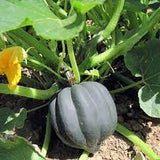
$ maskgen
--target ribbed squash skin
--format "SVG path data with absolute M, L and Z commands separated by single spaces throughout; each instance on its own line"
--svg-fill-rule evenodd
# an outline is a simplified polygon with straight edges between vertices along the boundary
M 105 139 L 114 132 L 116 127 L 117 121 L 117 114 L 115 105 L 113 100 L 107 89 L 101 84 L 96 82 L 84 82 L 79 84 L 76 84 L 71 87 L 64 88 L 50 104 L 50 109 L 52 121 L 55 131 L 58 136 L 65 144 L 75 148 L 78 148 L 86 150 L 91 153 L 96 152 L 99 148 L 99 143 Z

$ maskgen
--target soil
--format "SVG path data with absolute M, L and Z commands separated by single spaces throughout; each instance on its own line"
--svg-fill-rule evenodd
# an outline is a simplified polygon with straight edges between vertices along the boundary
M 134 91 L 130 90 L 122 94 L 117 94 L 114 98 L 117 105 L 118 117 L 118 121 L 129 129 L 133 131 L 141 138 L 160 156 L 160 119 L 153 118 L 149 117 L 140 109 L 138 104 L 138 100 Z M 141 151 L 125 138 L 116 132 L 102 143 L 98 152 L 89 156 L 88 160 L 132 160 Z M 48 108 L 46 107 L 35 112 L 29 113 L 23 129 L 17 130 L 16 133 L 17 135 L 22 136 L 28 139 L 34 145 L 37 150 L 40 150 L 43 142 L 44 137 L 46 116 Z M 65 145 L 58 139 L 53 130 L 52 129 L 51 141 L 47 157 L 48 157 L 48 160 L 77 160 L 80 156 L 83 150 L 74 149 L 69 147 Z M 16 96 L 4 95 L 0 95 L 0 107 L 10 107 L 16 111 L 17 111 L 22 107 L 28 109 L 36 107 L 46 103 L 45 101 L 39 101 L 31 99 Z M 150 160 L 146 158 L 148 157 L 143 157 L 143 160 Z

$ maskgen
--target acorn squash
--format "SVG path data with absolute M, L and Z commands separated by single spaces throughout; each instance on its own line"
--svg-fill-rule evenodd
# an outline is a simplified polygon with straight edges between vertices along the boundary
M 72 87 L 68 87 L 61 90 L 51 103 L 50 106 L 51 117 L 53 126 L 57 135 L 61 140 L 64 143 L 69 146 L 76 148 L 83 149 L 91 153 L 96 152 L 99 148 L 99 143 L 105 139 L 114 132 L 117 124 L 117 116 L 116 107 L 114 102 L 111 96 L 106 88 L 102 84 L 95 82 L 81 82 L 83 83 L 73 85 Z

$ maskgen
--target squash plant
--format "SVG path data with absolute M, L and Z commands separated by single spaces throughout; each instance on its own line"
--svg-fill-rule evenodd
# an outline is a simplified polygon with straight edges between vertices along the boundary
M 160 81 L 159 77 L 160 71 L 159 65 L 160 61 L 160 22 L 160 1 L 142 0 L 70 0 L 4 0 L 0 5 L 0 32 L 1 36 L 0 40 L 1 54 L 7 47 L 20 46 L 26 50 L 27 55 L 27 63 L 22 62 L 22 67 L 32 70 L 34 76 L 38 72 L 42 74 L 41 76 L 36 76 L 32 79 L 22 74 L 21 83 L 23 85 L 19 85 L 12 91 L 7 84 L 0 83 L 0 93 L 16 95 L 42 100 L 52 99 L 58 92 L 63 93 L 66 87 L 70 85 L 76 86 L 80 86 L 91 81 L 97 81 L 102 83 L 111 70 L 113 62 L 119 57 L 124 57 L 125 65 L 135 77 L 140 77 L 137 81 L 133 81 L 122 75 L 116 73 L 112 73 L 114 78 L 127 84 L 126 86 L 110 91 L 113 95 L 124 91 L 135 86 L 138 92 L 140 106 L 145 113 L 152 117 L 160 118 L 160 98 L 159 94 L 160 88 Z M 27 160 L 41 159 L 45 159 L 50 139 L 50 132 L 51 128 L 50 121 L 50 115 L 48 114 L 47 118 L 46 133 L 42 150 L 42 155 L 37 152 L 24 138 L 14 136 L 14 128 L 22 128 L 27 115 L 32 111 L 36 111 L 39 107 L 31 110 L 21 109 L 19 113 L 14 113 L 10 108 L 0 108 L 0 158 L 7 154 L 8 159 L 14 159 L 15 154 L 17 159 L 21 159 L 26 156 Z M 160 159 L 147 145 L 132 132 L 118 123 L 116 131 L 123 135 L 139 147 L 146 155 L 152 159 Z M 80 159 L 86 159 L 89 153 L 84 151 Z M 116 118 L 108 125 L 113 125 L 110 130 L 115 129 Z M 79 147 L 92 152 L 91 146 Z M 80 100 L 80 109 L 88 110 Z M 0 74 L 4 73 L 7 74 L 0 63 Z M 62 107 L 62 104 L 53 104 L 54 107 Z M 52 119 L 56 118 L 51 108 L 51 113 Z M 105 97 L 101 95 L 100 99 L 105 102 Z M 114 104 L 108 105 L 114 110 Z M 19 154 L 21 149 L 26 151 Z M 7 122 L 7 117 L 12 120 Z M 107 120 L 104 114 L 104 121 Z M 21 63 L 17 62 L 18 67 Z M 87 111 L 86 114 L 92 114 Z M 63 113 L 63 119 L 66 115 Z M 102 129 L 107 127 L 103 125 Z M 89 100 L 87 103 L 92 104 Z M 108 96 L 108 92 L 104 94 Z M 112 97 L 108 98 L 112 101 Z M 101 123 L 97 123 L 98 127 Z M 50 104 L 55 103 L 55 100 Z M 54 121 L 54 128 L 56 124 Z

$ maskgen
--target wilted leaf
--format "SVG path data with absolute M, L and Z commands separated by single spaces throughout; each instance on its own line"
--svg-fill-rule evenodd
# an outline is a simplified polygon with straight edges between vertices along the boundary
M 144 111 L 144 112 L 150 116 L 155 117 L 159 117 L 160 119 L 160 41 L 158 40 L 153 40 L 146 43 L 146 44 L 131 51 L 125 56 L 125 61 L 126 65 L 128 68 L 132 73 L 134 75 L 137 77 L 141 77 L 145 84 L 139 91 L 138 95 L 139 97 L 140 106 Z
M 12 134 L 14 133 L 13 130 L 15 127 L 18 128 L 22 128 L 24 124 L 24 122 L 27 117 L 27 113 L 26 109 L 22 108 L 19 113 L 14 113 L 11 109 L 7 108 L 1 108 L 0 111 L 0 133 Z
M 36 152 L 32 145 L 27 142 L 28 141 L 21 137 L 10 137 L 10 141 L 8 138 L 8 140 L 1 137 L 0 138 L 0 159 L 3 160 L 44 160 L 46 159 L 41 156 L 41 155 Z

